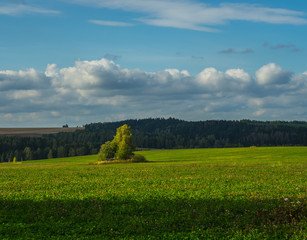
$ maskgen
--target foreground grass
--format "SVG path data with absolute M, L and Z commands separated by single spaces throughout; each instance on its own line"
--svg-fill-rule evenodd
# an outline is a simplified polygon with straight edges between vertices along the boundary
M 306 195 L 307 183 L 306 168 L 307 148 L 244 148 L 222 149 L 168 150 L 140 152 L 150 161 L 146 163 L 123 163 L 103 165 L 88 165 L 96 160 L 96 156 L 91 156 L 24 162 L 20 164 L 0 164 L 0 239 L 304 239 L 306 235 Z

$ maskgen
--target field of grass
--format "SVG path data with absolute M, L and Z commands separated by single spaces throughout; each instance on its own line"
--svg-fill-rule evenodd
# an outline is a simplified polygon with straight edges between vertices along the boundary
M 307 233 L 306 225 L 307 147 L 294 147 L 284 148 L 269 148 L 196 149 L 190 150 L 156 150 L 140 152 L 150 161 L 146 163 L 124 163 L 101 165 L 88 165 L 96 160 L 96 156 L 90 156 L 23 162 L 21 164 L 5 163 L 0 164 L 0 239 L 306 239 Z
M 73 132 L 77 130 L 82 130 L 85 128 L 81 127 L 73 127 L 69 128 L 0 128 L 0 136 L 24 136 L 35 137 L 39 137 L 45 134 L 55 134 L 61 132 Z

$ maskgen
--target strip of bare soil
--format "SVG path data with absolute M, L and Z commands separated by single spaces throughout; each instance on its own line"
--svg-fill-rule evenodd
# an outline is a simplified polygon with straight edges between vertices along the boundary
M 73 132 L 77 130 L 84 130 L 84 128 L 82 127 L 72 127 L 70 128 L 0 128 L 0 136 L 22 136 L 37 137 L 41 137 L 42 135 L 49 134 L 56 134 L 60 132 Z

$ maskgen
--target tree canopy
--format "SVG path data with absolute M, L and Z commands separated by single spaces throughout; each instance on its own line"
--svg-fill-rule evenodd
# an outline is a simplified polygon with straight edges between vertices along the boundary
M 103 160 L 110 160 L 114 159 L 119 160 L 125 160 L 130 159 L 134 156 L 133 151 L 135 148 L 132 142 L 132 138 L 131 129 L 127 124 L 124 124 L 124 125 L 118 128 L 117 129 L 116 134 L 113 140 L 112 141 L 108 141 L 105 143 L 101 145 L 100 151 L 98 155 L 98 160 L 102 161 Z

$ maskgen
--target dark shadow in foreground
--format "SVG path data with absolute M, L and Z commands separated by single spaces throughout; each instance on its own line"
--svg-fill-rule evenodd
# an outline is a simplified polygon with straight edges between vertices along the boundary
M 305 199 L 253 200 L 213 199 L 176 199 L 154 198 L 137 200 L 114 198 L 105 199 L 63 200 L 46 200 L 42 201 L 24 200 L 0 200 L 0 239 L 13 239 L 17 238 L 28 239 L 67 238 L 65 239 L 77 238 L 81 239 L 122 238 L 157 239 L 161 238 L 176 239 L 188 238 L 201 239 L 206 238 L 211 239 L 232 238 L 239 239 L 243 236 L 250 235 L 255 239 L 267 238 L 274 239 L 285 239 L 289 237 L 298 237 L 306 235 L 305 225 L 307 216 Z

